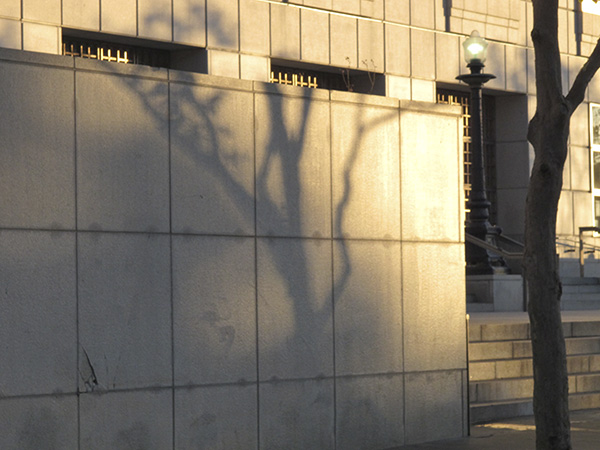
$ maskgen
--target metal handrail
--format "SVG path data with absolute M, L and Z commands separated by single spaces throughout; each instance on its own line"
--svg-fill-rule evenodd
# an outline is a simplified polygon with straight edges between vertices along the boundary
M 486 241 L 480 239 L 465 232 L 465 237 L 466 241 L 492 252 L 497 254 L 505 258 L 510 259 L 522 259 L 524 254 L 523 252 L 510 252 L 503 249 Z M 504 236 L 500 235 L 499 237 L 511 242 L 511 244 L 517 245 L 523 248 L 523 245 L 518 242 Z
M 583 232 L 591 232 L 600 233 L 600 227 L 592 226 L 588 226 L 584 227 L 579 227 L 579 257 L 580 273 L 580 277 L 583 278 L 584 276 L 584 253 L 594 253 L 596 249 L 596 246 L 587 246 L 591 248 L 591 250 L 586 252 L 584 247 L 583 236 Z
M 466 241 L 499 255 L 506 259 L 523 260 L 524 255 L 524 251 L 516 252 L 510 252 L 486 241 L 480 239 L 465 232 L 465 239 Z M 522 279 L 523 295 L 523 311 L 527 311 L 528 295 L 527 282 L 523 268 L 521 275 Z M 517 241 L 502 235 L 498 235 L 495 240 L 503 240 L 511 244 L 524 250 L 524 245 Z

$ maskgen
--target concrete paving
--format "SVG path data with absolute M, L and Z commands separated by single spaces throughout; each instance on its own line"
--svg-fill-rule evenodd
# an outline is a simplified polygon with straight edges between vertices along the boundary
M 533 417 L 523 417 L 486 424 L 475 425 L 471 427 L 471 437 L 400 447 L 391 450 L 523 450 L 535 450 L 535 430 Z M 597 450 L 600 446 L 600 410 L 575 411 L 571 413 L 572 445 L 574 450 Z

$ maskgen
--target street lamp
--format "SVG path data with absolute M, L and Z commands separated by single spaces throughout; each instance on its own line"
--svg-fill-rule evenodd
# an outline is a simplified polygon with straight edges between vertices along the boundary
M 470 73 L 457 76 L 456 79 L 465 82 L 471 89 L 470 106 L 471 120 L 470 124 L 471 140 L 471 191 L 467 206 L 470 210 L 470 215 L 466 222 L 466 233 L 488 243 L 495 244 L 500 231 L 498 227 L 491 226 L 489 222 L 489 209 L 491 205 L 486 196 L 482 133 L 482 102 L 481 91 L 483 84 L 496 77 L 492 74 L 482 73 L 486 56 L 488 44 L 476 30 L 463 42 L 464 54 Z M 467 242 L 466 249 L 467 275 L 478 275 L 507 273 L 508 269 L 504 260 L 498 255 L 494 254 L 483 248 Z

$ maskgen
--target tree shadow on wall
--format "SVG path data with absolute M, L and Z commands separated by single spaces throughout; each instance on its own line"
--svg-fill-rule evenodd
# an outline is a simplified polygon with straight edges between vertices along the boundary
M 349 248 L 345 242 L 330 239 L 344 236 L 347 208 L 353 194 L 352 175 L 368 132 L 397 117 L 396 109 L 369 119 L 360 116 L 359 109 L 347 118 L 346 149 L 331 149 L 331 103 L 309 90 L 289 89 L 269 85 L 256 92 L 229 90 L 210 86 L 214 81 L 200 77 L 186 82 L 171 81 L 169 113 L 170 117 L 172 233 L 186 235 L 211 236 L 215 239 L 258 237 L 256 253 L 258 358 L 260 381 L 276 383 L 286 379 L 321 379 L 334 375 L 334 300 L 345 290 L 353 270 Z M 227 293 L 224 284 L 219 292 L 198 292 L 198 298 L 174 298 L 175 308 L 186 302 L 192 315 L 212 319 L 187 322 L 189 326 L 206 327 L 202 341 L 175 342 L 175 360 L 200 352 L 210 353 L 216 366 L 230 367 L 244 383 L 248 356 L 240 354 L 242 347 L 254 353 L 256 347 L 239 345 L 234 341 L 248 339 L 237 327 L 236 320 L 254 321 L 255 317 L 239 318 L 238 299 Z M 123 78 L 129 89 L 135 92 L 147 111 L 159 122 L 164 121 L 163 112 L 154 109 L 154 100 L 162 91 L 162 82 L 139 84 L 135 78 Z M 227 273 L 227 262 L 221 259 L 221 264 L 203 263 L 203 259 L 217 261 L 219 257 L 198 254 L 197 271 L 210 272 L 232 284 L 237 282 L 235 273 Z M 174 271 L 175 297 L 181 281 Z M 210 382 L 233 382 L 226 377 Z M 332 194 L 332 178 L 338 194 Z M 222 358 L 238 360 L 224 364 Z M 223 328 L 230 330 L 223 341 Z M 373 405 L 370 412 L 376 415 L 377 408 Z M 213 346 L 212 351 L 199 349 Z M 185 336 L 199 335 L 192 331 Z

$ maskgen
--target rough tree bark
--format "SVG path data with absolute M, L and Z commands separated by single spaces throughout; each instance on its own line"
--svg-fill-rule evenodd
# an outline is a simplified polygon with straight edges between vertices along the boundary
M 528 139 L 536 152 L 528 190 L 526 208 L 524 269 L 529 288 L 529 311 L 533 357 L 534 381 L 534 412 L 536 427 L 536 450 L 571 450 L 571 443 L 568 404 L 568 383 L 565 344 L 561 322 L 560 302 L 561 286 L 559 278 L 555 242 L 558 203 L 562 187 L 562 175 L 567 153 L 567 145 L 571 115 L 583 100 L 587 86 L 600 65 L 600 41 L 577 76 L 568 94 L 563 96 L 561 73 L 561 65 L 558 41 L 558 0 L 532 0 L 534 15 L 533 29 L 531 34 L 534 46 L 537 95 L 537 110 L 529 125 Z

